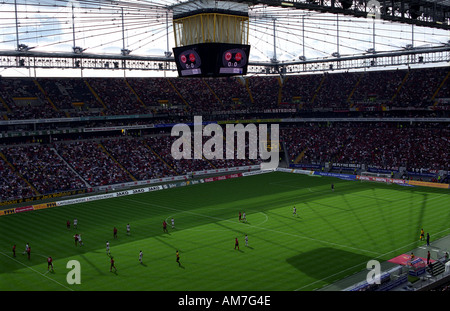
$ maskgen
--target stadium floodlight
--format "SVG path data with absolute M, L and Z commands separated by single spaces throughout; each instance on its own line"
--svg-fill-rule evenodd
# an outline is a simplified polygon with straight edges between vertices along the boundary
M 84 52 L 82 51 L 86 50 L 80 47 L 75 46 L 74 48 L 73 46 L 73 52 L 76 54 L 80 54 Z
M 33 48 L 31 48 L 24 44 L 19 44 L 17 48 L 18 51 L 22 52 L 26 52 Z
M 131 50 L 127 49 L 121 49 L 121 54 L 124 56 L 128 56 L 131 52 Z
M 335 52 L 331 54 L 333 55 L 331 56 L 338 58 L 340 58 L 340 53 L 339 52 Z

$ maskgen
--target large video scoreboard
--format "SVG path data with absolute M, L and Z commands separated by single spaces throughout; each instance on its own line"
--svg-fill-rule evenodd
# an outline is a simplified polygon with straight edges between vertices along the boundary
M 226 43 L 199 43 L 196 44 L 173 48 L 174 56 L 179 76 L 184 77 L 198 76 L 199 77 L 214 77 L 240 75 L 246 75 L 250 49 L 250 45 Z

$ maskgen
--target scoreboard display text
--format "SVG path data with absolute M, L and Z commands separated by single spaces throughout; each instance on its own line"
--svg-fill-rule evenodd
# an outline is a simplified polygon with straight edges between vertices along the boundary
M 193 45 L 178 47 L 173 49 L 179 77 L 188 77 L 192 76 L 207 77 L 229 76 L 236 75 L 246 75 L 250 49 L 249 45 L 218 43 L 202 43 Z

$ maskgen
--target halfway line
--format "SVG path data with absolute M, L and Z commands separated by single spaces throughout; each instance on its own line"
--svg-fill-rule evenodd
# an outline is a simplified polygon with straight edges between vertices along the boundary
M 289 233 L 276 230 L 262 227 L 255 225 L 248 225 L 255 228 L 256 228 L 274 232 L 276 233 L 283 234 L 296 237 L 308 239 L 313 241 L 331 245 L 336 246 L 343 248 L 356 250 L 377 255 L 380 255 L 380 253 L 367 250 L 353 247 L 339 244 L 331 242 L 321 240 L 305 236 L 294 234 Z M 182 211 L 191 214 L 218 220 L 221 221 L 231 222 L 235 225 L 235 222 L 231 220 L 219 218 L 217 217 L 201 214 L 189 211 L 168 207 L 152 203 L 144 202 L 136 200 L 124 198 L 122 199 L 126 200 L 131 201 L 142 204 L 154 206 L 166 209 L 177 211 Z

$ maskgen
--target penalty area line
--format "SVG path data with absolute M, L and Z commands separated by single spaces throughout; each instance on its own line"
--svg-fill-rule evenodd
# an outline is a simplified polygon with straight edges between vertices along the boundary
M 46 275 L 47 273 L 44 274 L 23 263 L 8 255 L 2 252 L 0 252 L 0 254 L 1 254 L 6 257 L 9 258 L 14 261 L 22 265 L 36 273 L 37 273 L 46 278 L 71 291 L 73 291 L 74 290 L 57 281 L 51 278 Z

